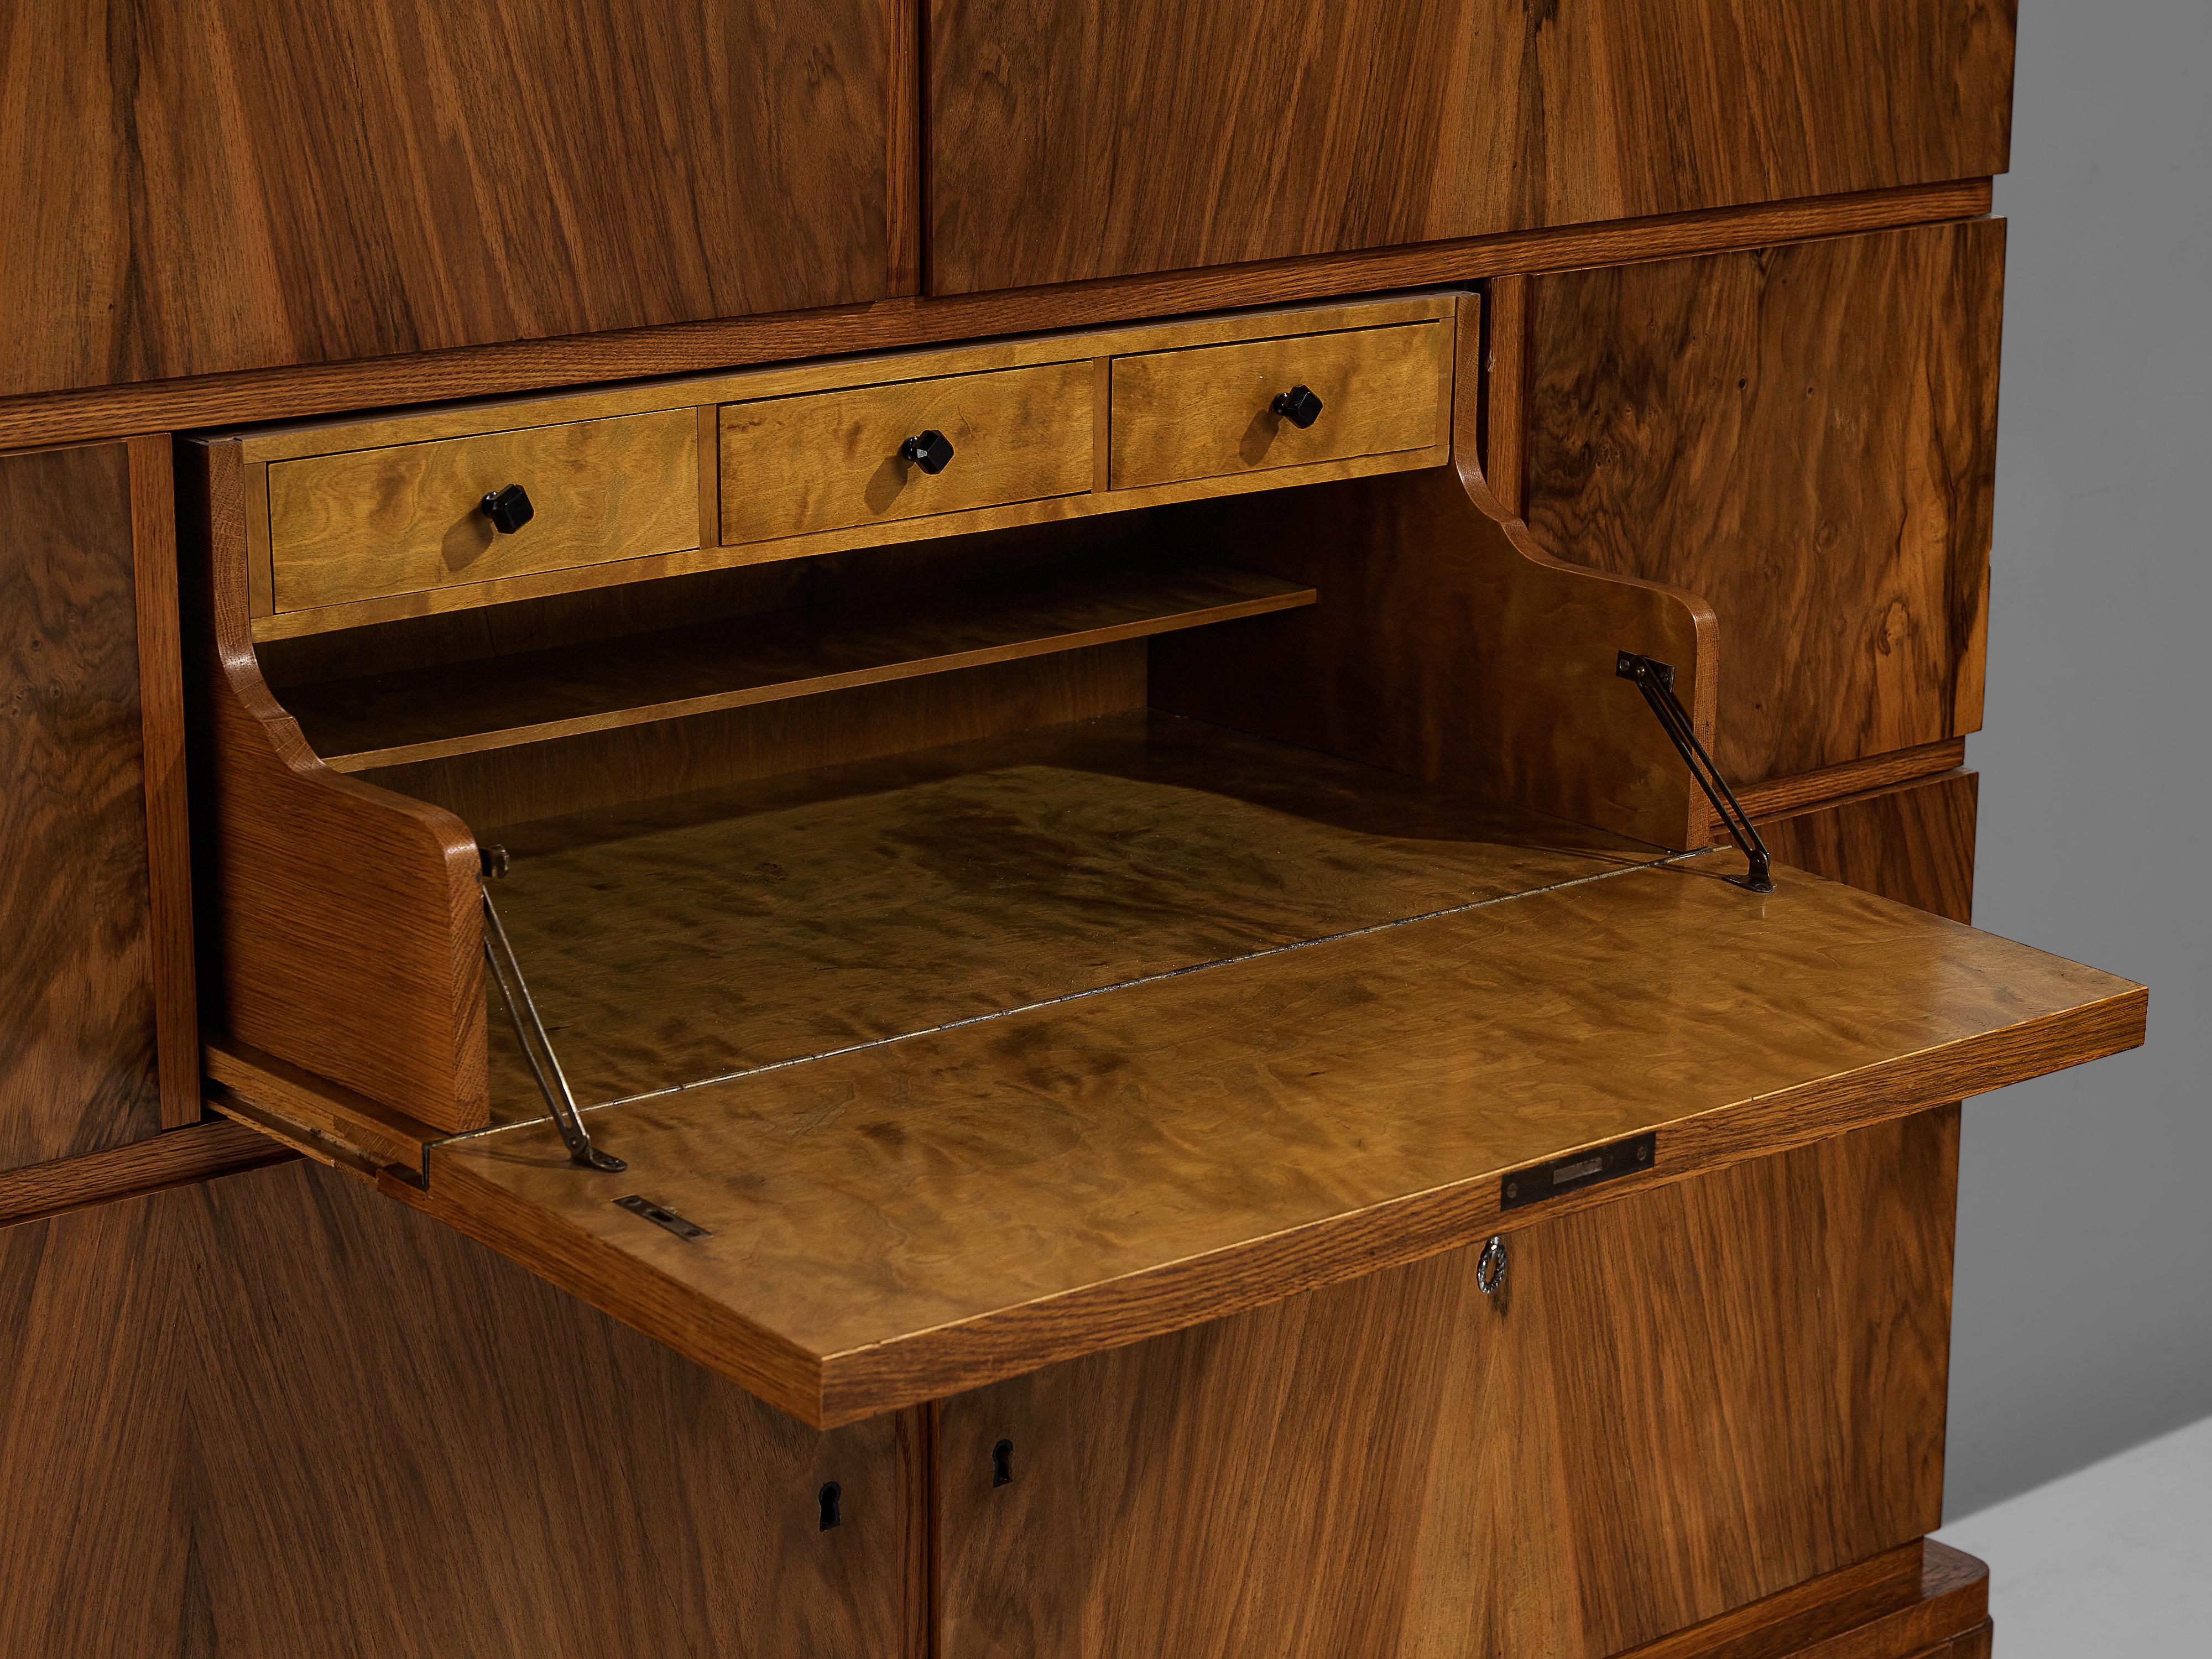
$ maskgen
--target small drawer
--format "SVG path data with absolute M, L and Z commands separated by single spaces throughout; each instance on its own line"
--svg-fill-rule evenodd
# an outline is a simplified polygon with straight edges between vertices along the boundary
M 1431 447 L 1443 441 L 1449 331 L 1441 323 L 1426 322 L 1116 357 L 1111 369 L 1110 486 L 1119 489 Z M 1320 415 L 1304 428 L 1273 408 L 1277 398 L 1302 385 L 1320 399 Z
M 277 611 L 301 610 L 689 549 L 700 545 L 697 416 L 686 409 L 276 461 L 268 471 L 272 595 Z M 522 486 L 532 515 L 512 533 L 501 531 L 483 510 L 485 496 L 512 485 Z
M 726 404 L 720 411 L 720 541 L 730 545 L 1086 492 L 1091 488 L 1093 465 L 1093 367 L 1082 361 L 1014 369 L 903 381 Z M 901 453 L 903 443 L 933 430 L 951 444 L 951 458 L 933 473 Z

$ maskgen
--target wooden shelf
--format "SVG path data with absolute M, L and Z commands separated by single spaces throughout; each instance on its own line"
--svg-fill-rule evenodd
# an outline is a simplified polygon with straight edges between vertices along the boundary
M 500 749 L 629 725 L 947 672 L 1189 629 L 1313 604 L 1314 589 L 1224 566 L 1091 569 L 1027 581 L 966 585 L 716 623 L 595 643 L 296 688 L 285 694 L 286 705 L 325 763 L 346 773 Z

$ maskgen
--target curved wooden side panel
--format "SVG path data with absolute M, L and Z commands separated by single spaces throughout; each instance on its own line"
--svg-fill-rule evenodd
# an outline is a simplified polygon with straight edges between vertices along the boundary
M 1614 672 L 1620 650 L 1636 651 L 1674 665 L 1679 693 L 1710 745 L 1717 702 L 1717 623 L 1709 605 L 1685 591 L 1570 565 L 1547 555 L 1495 498 L 1475 461 L 1480 337 L 1470 295 L 1459 320 L 1452 465 L 1195 507 L 1162 520 L 1166 535 L 1208 547 L 1226 561 L 1315 586 L 1319 602 L 1298 612 L 1153 644 L 1153 701 L 1158 706 L 1440 781 L 1462 783 L 1504 801 L 1680 850 L 1705 844 L 1708 814 L 1700 793 L 1634 687 Z
M 489 1121 L 477 842 L 465 823 L 447 811 L 349 778 L 324 766 L 264 684 L 249 639 L 243 470 L 234 444 L 193 445 L 180 471 L 197 673 L 195 805 L 200 837 L 204 1012 L 210 1027 L 447 1132 L 481 1127 Z

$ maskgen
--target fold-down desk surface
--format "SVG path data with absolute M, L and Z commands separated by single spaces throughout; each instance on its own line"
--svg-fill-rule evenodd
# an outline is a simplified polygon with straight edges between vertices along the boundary
M 1499 1228 L 2059 1069 L 2141 1042 L 2147 994 L 2130 981 L 1796 872 L 1764 898 L 1719 879 L 1741 862 L 1724 854 L 1587 881 L 591 1112 L 593 1137 L 629 1164 L 617 1176 L 580 1171 L 542 1121 L 441 1144 L 429 1152 L 428 1190 L 404 1195 L 811 1424 L 837 1425 L 1471 1243 Z M 1653 1128 L 1660 1134 L 1653 1171 L 1500 1217 L 1504 1173 Z M 614 1202 L 635 1194 L 707 1231 L 686 1239 Z

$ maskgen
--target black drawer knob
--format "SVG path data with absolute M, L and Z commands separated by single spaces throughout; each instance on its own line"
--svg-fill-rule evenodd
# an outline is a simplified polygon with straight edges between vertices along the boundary
M 480 503 L 480 509 L 500 533 L 514 533 L 528 523 L 534 515 L 534 508 L 524 488 L 518 484 L 511 484 L 496 490 L 486 492 Z
M 920 467 L 925 473 L 934 475 L 942 472 L 954 456 L 954 446 L 940 431 L 932 428 L 906 439 L 900 447 L 900 454 Z
M 1277 395 L 1272 402 L 1271 408 L 1301 429 L 1310 428 L 1317 420 L 1323 410 L 1322 400 L 1307 386 L 1302 384 Z

